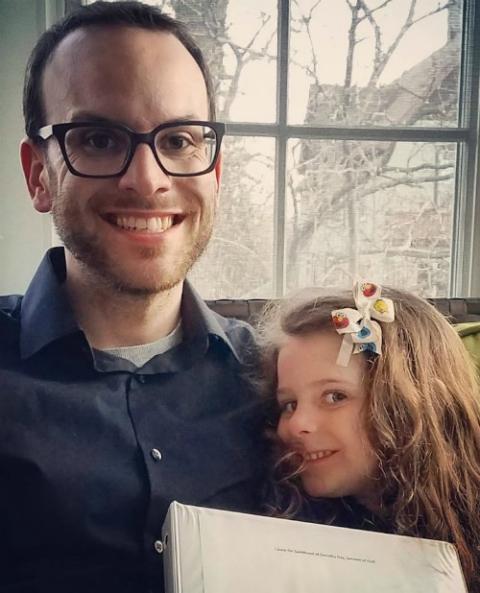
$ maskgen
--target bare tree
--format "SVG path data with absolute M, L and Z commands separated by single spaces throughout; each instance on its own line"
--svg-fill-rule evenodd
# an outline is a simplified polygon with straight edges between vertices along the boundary
M 445 289 L 448 271 L 449 224 L 451 195 L 444 183 L 453 179 L 455 155 L 451 146 L 330 140 L 316 141 L 298 141 L 290 143 L 290 166 L 286 177 L 292 214 L 288 221 L 287 278 L 291 287 L 309 282 L 330 282 L 335 275 L 356 272 L 383 257 L 402 257 L 416 262 L 416 284 L 430 283 L 440 291 Z M 461 8 L 459 0 L 439 0 L 438 6 L 426 12 L 419 13 L 420 0 L 406 0 L 404 21 L 399 23 L 396 34 L 387 41 L 382 28 L 382 16 L 392 8 L 393 0 L 343 0 L 350 15 L 347 47 L 342 85 L 321 83 L 322 58 L 317 56 L 312 25 L 323 0 L 312 1 L 308 10 L 304 1 L 292 0 L 297 15 L 291 20 L 291 31 L 303 33 L 308 41 L 310 58 L 300 62 L 311 81 L 305 125 L 390 126 L 435 125 L 455 120 L 458 82 L 457 65 Z M 270 281 L 272 252 L 272 196 L 267 193 L 263 201 L 256 198 L 260 177 L 249 170 L 248 163 L 256 162 L 265 170 L 274 168 L 274 162 L 242 138 L 228 137 L 225 146 L 228 161 L 223 182 L 228 194 L 228 203 L 223 202 L 216 234 L 210 250 L 208 268 L 216 271 L 216 280 L 223 295 L 238 294 L 241 287 L 249 295 L 260 289 L 260 277 Z M 271 15 L 261 14 L 241 44 L 235 39 L 228 21 L 229 0 L 168 0 L 177 17 L 190 25 L 207 57 L 216 82 L 220 118 L 228 121 L 241 85 L 242 75 L 254 60 L 276 60 Z M 421 22 L 448 11 L 449 31 L 447 43 L 390 84 L 382 84 L 382 77 L 406 35 Z M 359 86 L 354 83 L 358 52 L 367 35 L 373 40 L 371 71 L 366 84 Z M 427 184 L 433 189 L 427 199 L 424 191 Z M 290 63 L 298 63 L 293 55 Z
M 271 290 L 273 235 L 272 209 L 268 206 L 274 201 L 271 192 L 263 201 L 259 201 L 256 195 L 261 180 L 258 175 L 249 171 L 249 164 L 256 163 L 259 169 L 273 171 L 274 165 L 273 158 L 253 148 L 253 143 L 237 137 L 229 137 L 225 140 L 224 151 L 225 159 L 228 165 L 223 172 L 221 205 L 214 234 L 207 251 L 209 277 L 215 277 L 218 292 L 224 296 L 245 296 L 255 294 L 268 294 Z M 228 0 L 170 0 L 176 17 L 189 25 L 204 53 L 214 78 L 220 120 L 230 120 L 232 107 L 238 92 L 242 74 L 250 62 L 264 58 L 275 60 L 275 55 L 270 55 L 274 34 L 265 32 L 273 16 L 262 13 L 255 27 L 248 33 L 247 40 L 241 45 L 232 38 L 227 17 Z M 192 272 L 197 285 L 207 291 L 211 282 L 206 279 L 201 266 Z M 229 68 L 225 67 L 226 55 L 229 59 Z
M 451 0 L 420 16 L 416 16 L 417 0 L 410 0 L 406 17 L 389 45 L 385 44 L 377 17 L 380 12 L 389 9 L 390 0 L 386 0 L 373 8 L 367 0 L 345 0 L 351 14 L 343 85 L 321 85 L 316 75 L 311 85 L 306 123 L 320 125 L 408 126 L 422 122 L 440 122 L 454 118 L 457 100 L 458 70 L 455 58 L 458 47 L 459 3 Z M 410 216 L 410 224 L 422 234 L 424 226 L 443 228 L 444 209 L 450 206 L 439 202 L 440 182 L 453 179 L 455 155 L 440 146 L 435 149 L 432 163 L 409 157 L 407 166 L 391 166 L 392 157 L 399 148 L 394 142 L 327 141 L 305 141 L 295 148 L 294 166 L 288 173 L 294 212 L 287 258 L 290 263 L 287 275 L 292 286 L 302 283 L 299 262 L 304 255 L 316 251 L 322 258 L 318 229 L 324 233 L 337 227 L 332 221 L 342 210 L 347 214 L 343 223 L 348 239 L 337 252 L 336 266 L 340 253 L 349 274 L 354 275 L 359 271 L 358 253 L 376 248 L 377 254 L 394 253 L 387 247 L 393 242 L 399 226 L 390 222 L 387 233 L 380 231 L 386 223 L 377 217 L 379 228 L 375 230 L 375 239 L 369 248 L 368 236 L 362 236 L 358 213 L 362 211 L 367 198 L 376 195 L 398 195 L 397 188 L 433 184 L 436 206 L 427 212 L 422 208 L 422 217 Z M 447 44 L 392 83 L 382 87 L 379 81 L 393 54 L 408 31 L 421 21 L 447 9 L 449 13 L 450 32 Z M 355 87 L 352 81 L 357 47 L 364 40 L 359 35 L 359 28 L 365 20 L 369 24 L 374 40 L 373 62 L 369 79 L 364 88 Z M 437 239 L 432 238 L 430 249 L 417 250 L 413 240 L 397 248 L 396 252 L 418 260 L 436 258 L 448 259 L 448 249 L 438 249 Z M 331 266 L 319 265 L 324 270 L 316 280 L 323 282 Z M 412 199 L 411 214 L 419 210 L 420 201 Z M 306 35 L 310 38 L 310 16 L 303 24 Z M 397 211 L 397 219 L 405 219 L 405 212 Z M 314 59 L 310 71 L 316 72 Z M 447 283 L 447 273 L 440 282 Z

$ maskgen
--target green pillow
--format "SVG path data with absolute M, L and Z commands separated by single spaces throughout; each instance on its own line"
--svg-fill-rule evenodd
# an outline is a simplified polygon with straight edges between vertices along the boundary
M 475 363 L 480 372 L 480 321 L 474 321 L 472 322 L 468 322 L 456 324 L 454 326 Z

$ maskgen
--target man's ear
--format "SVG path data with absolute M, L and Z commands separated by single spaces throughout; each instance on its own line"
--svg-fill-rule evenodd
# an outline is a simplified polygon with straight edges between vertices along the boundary
M 48 174 L 45 164 L 45 155 L 42 147 L 34 143 L 31 139 L 25 138 L 20 145 L 20 156 L 22 167 L 29 192 L 33 202 L 34 208 L 38 211 L 43 213 L 51 211 L 52 202 L 49 189 Z
M 220 184 L 222 172 L 223 158 L 222 152 L 221 151 L 217 159 L 217 161 L 215 167 L 215 172 L 217 183 L 218 189 L 220 188 Z

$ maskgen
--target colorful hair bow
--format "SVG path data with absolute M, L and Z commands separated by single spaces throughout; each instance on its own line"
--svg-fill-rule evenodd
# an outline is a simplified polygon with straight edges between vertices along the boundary
M 380 355 L 382 343 L 382 330 L 380 324 L 375 321 L 390 322 L 394 321 L 394 306 L 392 300 L 387 298 L 381 298 L 381 286 L 361 280 L 354 284 L 353 295 L 357 309 L 349 308 L 338 309 L 331 312 L 334 326 L 338 333 L 344 335 L 336 363 L 341 366 L 348 366 L 351 354 L 366 351 L 370 351 Z

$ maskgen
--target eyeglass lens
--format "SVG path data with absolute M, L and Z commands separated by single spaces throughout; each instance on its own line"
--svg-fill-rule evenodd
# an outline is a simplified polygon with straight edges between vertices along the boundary
M 73 128 L 65 134 L 65 148 L 70 165 L 79 173 L 86 175 L 115 175 L 121 171 L 129 157 L 131 149 L 131 138 L 127 131 L 113 127 L 92 126 Z M 217 138 L 214 129 L 208 126 L 195 124 L 188 124 L 158 130 L 154 140 L 156 153 L 165 170 L 169 173 L 178 174 L 198 174 L 208 169 L 212 164 L 216 151 Z

